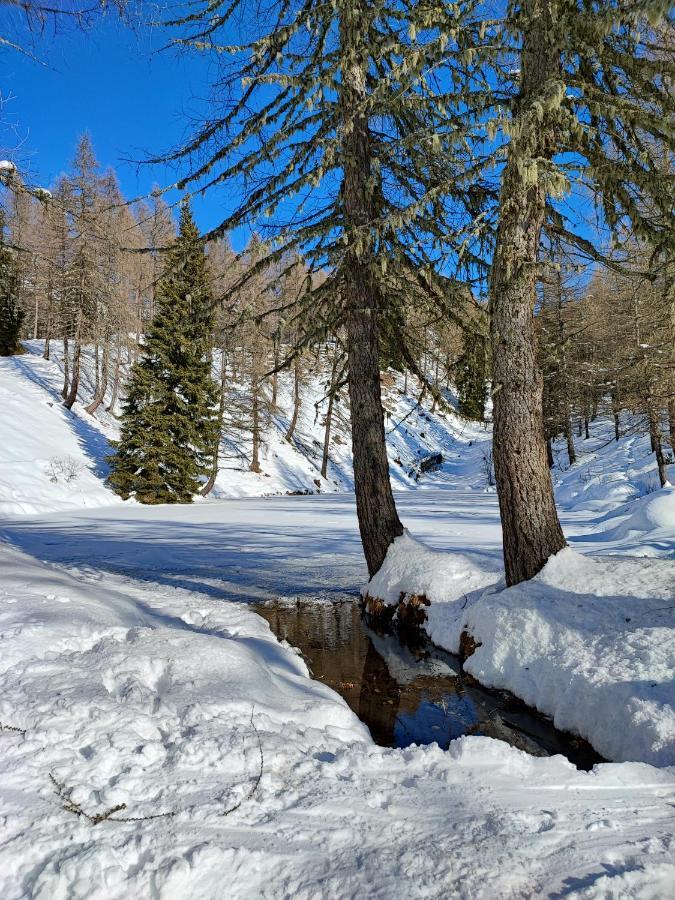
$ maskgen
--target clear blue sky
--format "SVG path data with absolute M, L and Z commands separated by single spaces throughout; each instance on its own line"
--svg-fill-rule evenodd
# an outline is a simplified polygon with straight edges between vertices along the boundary
M 148 27 L 128 29 L 112 16 L 97 19 L 86 31 L 60 26 L 33 40 L 31 47 L 44 66 L 12 50 L 0 48 L 0 96 L 8 100 L 1 109 L 0 156 L 14 160 L 35 184 L 49 185 L 69 165 L 78 136 L 88 129 L 101 165 L 115 167 L 127 198 L 150 192 L 155 183 L 163 186 L 176 180 L 177 172 L 166 167 L 135 166 L 124 159 L 141 159 L 174 146 L 185 135 L 188 122 L 186 115 L 197 111 L 209 85 L 209 60 L 194 54 L 180 54 L 172 50 L 158 53 L 168 35 L 164 31 Z M 226 187 L 194 201 L 196 216 L 202 231 L 212 227 L 223 219 L 228 209 Z M 0 12 L 0 33 L 24 45 L 31 41 L 15 12 Z M 176 201 L 176 194 L 166 199 Z

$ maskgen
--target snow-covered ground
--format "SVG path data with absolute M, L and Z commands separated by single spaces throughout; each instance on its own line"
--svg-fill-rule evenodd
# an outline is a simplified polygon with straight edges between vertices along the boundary
M 637 762 L 608 763 L 580 773 L 562 758 L 535 758 L 486 737 L 464 737 L 444 753 L 435 746 L 390 750 L 377 747 L 342 699 L 310 678 L 300 657 L 274 639 L 266 623 L 240 600 L 355 594 L 366 580 L 352 498 L 348 493 L 202 501 L 186 507 L 146 507 L 118 501 L 101 482 L 107 436 L 115 435 L 115 420 L 103 412 L 93 421 L 78 403 L 70 414 L 58 406 L 59 366 L 26 356 L 0 362 L 1 483 L 0 558 L 0 897 L 281 898 L 286 897 L 670 897 L 675 879 L 675 770 Z M 673 693 L 673 491 L 652 492 L 653 461 L 643 438 L 604 446 L 608 425 L 594 422 L 589 451 L 571 471 L 556 470 L 563 525 L 572 545 L 528 586 L 501 589 L 500 527 L 495 494 L 486 489 L 482 463 L 488 437 L 482 428 L 424 412 L 410 416 L 391 440 L 391 458 L 443 449 L 446 464 L 414 489 L 406 474 L 395 476 L 403 523 L 433 556 L 423 568 L 405 565 L 404 553 L 391 554 L 402 571 L 385 570 L 392 590 L 412 574 L 432 599 L 429 627 L 448 645 L 465 624 L 483 644 L 466 664 L 483 681 L 510 687 L 581 732 L 595 716 L 605 755 L 672 765 Z M 315 471 L 308 445 L 315 410 L 308 397 L 300 432 L 302 446 L 289 447 L 284 466 L 266 457 L 274 490 L 281 494 Z M 87 467 L 72 483 L 53 482 L 42 474 L 52 455 L 66 453 Z M 394 390 L 388 397 L 402 419 L 407 401 Z M 336 445 L 336 459 L 348 474 L 348 445 Z M 246 486 L 231 493 L 254 492 L 243 468 L 233 477 Z M 410 556 L 419 559 L 419 546 L 410 541 Z

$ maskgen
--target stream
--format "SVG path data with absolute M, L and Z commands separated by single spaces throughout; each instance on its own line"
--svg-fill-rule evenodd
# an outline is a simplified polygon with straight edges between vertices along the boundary
M 374 741 L 379 745 L 400 748 L 412 744 L 436 743 L 445 750 L 451 741 L 463 735 L 482 735 L 503 740 L 515 747 L 537 756 L 562 754 L 580 769 L 589 769 L 603 759 L 583 740 L 557 730 L 547 717 L 528 707 L 508 692 L 485 689 L 463 672 L 460 659 L 427 642 L 405 642 L 395 633 L 377 632 L 365 622 L 358 602 L 350 598 L 340 602 L 294 602 L 272 601 L 255 605 L 256 612 L 266 619 L 275 635 L 300 651 L 314 679 L 322 681 L 340 694 L 370 731 Z

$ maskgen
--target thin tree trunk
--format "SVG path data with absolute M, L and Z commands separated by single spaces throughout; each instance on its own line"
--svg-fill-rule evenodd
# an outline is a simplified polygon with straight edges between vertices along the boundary
M 331 371 L 328 399 L 328 403 L 325 421 L 321 475 L 322 478 L 326 479 L 329 459 L 329 452 L 332 420 L 336 389 L 336 382 L 338 363 L 338 353 L 336 349 L 333 359 Z
M 278 370 L 280 358 L 280 352 L 279 339 L 275 337 L 274 342 L 273 361 L 274 359 L 273 366 L 274 370 L 272 376 L 272 392 L 271 401 L 272 407 L 276 408 L 277 404 L 278 384 Z
M 68 393 L 64 401 L 64 405 L 67 409 L 71 409 L 76 400 L 79 387 L 80 375 L 81 345 L 82 323 L 82 309 L 78 310 L 76 329 L 74 341 L 73 353 L 72 374 Z
M 577 460 L 570 414 L 568 411 L 565 422 L 565 433 L 569 464 L 571 466 L 575 464 Z
M 68 331 L 64 330 L 63 343 L 63 362 L 64 380 L 62 394 L 64 401 L 68 395 L 69 380 L 69 344 L 67 332 Z
M 551 475 L 548 467 L 542 408 L 543 378 L 537 360 L 537 344 L 534 326 L 534 308 L 536 297 L 536 272 L 546 197 L 541 178 L 533 179 L 531 167 L 541 158 L 551 158 L 554 135 L 535 113 L 549 80 L 559 75 L 558 50 L 553 44 L 553 27 L 547 0 L 524 0 L 524 14 L 530 24 L 525 34 L 521 59 L 521 88 L 516 112 L 519 130 L 510 143 L 500 196 L 500 219 L 490 279 L 491 333 L 494 373 L 494 466 L 502 522 L 504 558 L 508 586 L 536 576 L 551 555 L 564 548 L 565 542 L 555 506 Z
M 118 334 L 116 344 L 116 354 L 110 403 L 107 407 L 108 411 L 114 414 L 114 410 L 117 400 L 119 391 L 121 368 L 122 341 L 121 334 Z
M 547 460 L 548 468 L 552 469 L 554 465 L 554 459 L 552 447 L 552 440 L 550 437 L 546 439 L 546 446 Z
M 588 440 L 590 438 L 589 425 L 589 420 L 586 416 L 584 419 L 584 424 L 585 440 Z
M 658 416 L 651 406 L 648 413 L 651 444 L 656 457 L 660 486 L 663 487 L 667 484 L 667 468 L 662 446 L 661 434 L 659 424 Z
M 620 412 L 616 392 L 612 391 L 611 397 L 614 428 L 615 441 L 619 442 L 620 436 Z
M 260 440 L 259 390 L 259 384 L 255 381 L 252 400 L 252 454 L 250 470 L 255 473 L 260 473 L 261 469 L 259 456 Z
M 378 324 L 379 292 L 371 267 L 374 263 L 372 244 L 368 239 L 369 226 L 374 217 L 371 178 L 371 152 L 364 103 L 366 95 L 366 63 L 359 53 L 364 41 L 359 26 L 364 0 L 359 0 L 350 8 L 353 14 L 348 18 L 343 15 L 340 22 L 341 54 L 344 61 L 340 99 L 344 121 L 349 123 L 342 136 L 343 166 L 342 196 L 345 227 L 349 242 L 344 262 L 344 280 L 348 361 L 348 385 L 350 401 L 354 476 L 357 514 L 364 553 L 371 578 L 380 569 L 392 541 L 403 532 L 394 501 L 389 475 L 381 397 Z M 357 243 L 355 232 L 358 228 L 362 235 Z
M 85 408 L 87 412 L 93 415 L 104 400 L 108 386 L 109 376 L 110 333 L 108 331 L 104 336 L 101 363 L 101 369 L 94 397 L 91 403 Z
M 297 425 L 300 406 L 300 381 L 299 362 L 296 356 L 294 363 L 294 402 L 291 420 L 288 428 L 284 436 L 285 440 L 290 443 Z
M 52 326 L 53 308 L 53 295 L 52 276 L 50 271 L 48 282 L 47 295 L 47 304 L 45 328 L 45 345 L 43 353 L 43 358 L 48 361 L 50 357 L 50 346 Z
M 212 490 L 215 484 L 218 473 L 218 465 L 221 434 L 226 398 L 226 371 L 227 367 L 225 350 L 221 347 L 220 386 L 218 421 L 218 433 L 213 450 L 213 460 L 212 469 L 209 477 L 201 492 L 202 496 L 207 496 Z

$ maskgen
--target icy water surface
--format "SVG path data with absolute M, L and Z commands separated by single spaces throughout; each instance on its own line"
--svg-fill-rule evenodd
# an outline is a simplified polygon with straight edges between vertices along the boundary
M 364 622 L 358 603 L 349 600 L 344 602 L 292 603 L 273 602 L 256 606 L 256 611 L 267 620 L 276 636 L 300 650 L 314 678 L 323 681 L 340 694 L 369 729 L 374 740 L 380 745 L 398 747 L 436 742 L 445 750 L 453 739 L 465 734 L 482 735 L 501 739 L 516 747 L 536 755 L 563 754 L 580 768 L 588 769 L 602 760 L 588 744 L 556 730 L 548 719 L 532 710 L 505 692 L 484 690 L 462 672 L 459 659 L 427 643 L 420 647 L 403 643 L 396 634 L 377 633 Z

